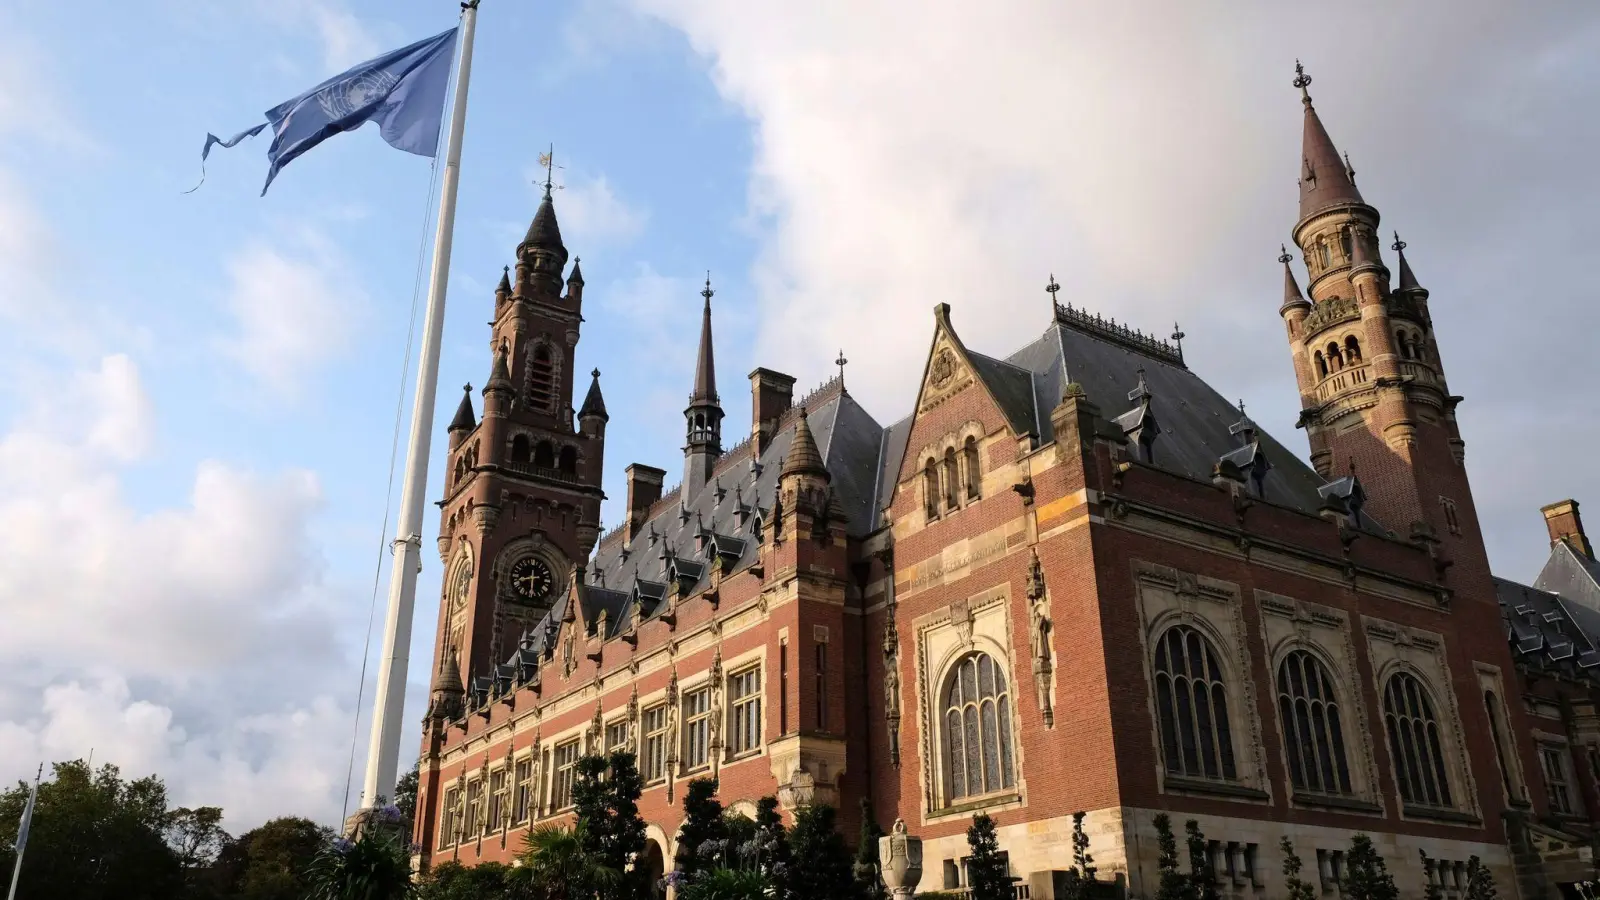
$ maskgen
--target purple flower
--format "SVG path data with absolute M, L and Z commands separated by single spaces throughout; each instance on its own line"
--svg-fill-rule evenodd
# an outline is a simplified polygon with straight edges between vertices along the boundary
M 412 854 L 417 854 L 422 852 L 422 845 L 419 843 L 412 843 L 408 845 L 408 852 Z
M 332 846 L 335 852 L 342 855 L 347 853 L 355 846 L 352 842 L 343 837 L 338 837 L 333 840 Z
M 399 823 L 402 819 L 402 814 L 398 807 L 393 805 L 386 805 L 377 809 L 377 818 L 386 823 Z

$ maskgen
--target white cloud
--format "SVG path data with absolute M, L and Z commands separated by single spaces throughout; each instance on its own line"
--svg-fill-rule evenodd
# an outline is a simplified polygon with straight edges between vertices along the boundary
M 38 317 L 42 300 L 48 296 L 47 287 L 57 248 L 41 214 L 33 204 L 16 177 L 7 169 L 0 167 L 0 317 Z M 4 85 L 0 83 L 0 98 L 5 94 Z
M 35 143 L 76 152 L 93 152 L 100 149 L 66 111 L 68 107 L 60 95 L 54 58 L 43 51 L 15 26 L 9 14 L 0 13 L 0 135 L 18 134 Z
M 235 321 L 234 333 L 220 340 L 221 351 L 274 392 L 293 395 L 305 379 L 346 343 L 355 317 L 367 299 L 358 281 L 349 274 L 349 265 L 328 240 L 315 232 L 307 231 L 276 245 L 261 241 L 253 242 L 234 255 L 226 264 L 230 283 L 226 304 Z
M 1600 137 L 1593 118 L 1572 114 L 1597 102 L 1600 6 L 1558 5 L 1533 16 L 1493 2 L 1345 5 L 1343 21 L 1381 21 L 1352 56 L 1347 32 L 1311 8 L 1289 12 L 1269 3 L 1113 4 L 1036 0 L 986 9 L 940 0 L 907 13 L 902 3 L 832 0 L 786 9 L 784 16 L 739 0 L 633 0 L 638 8 L 682 30 L 708 63 L 717 88 L 749 116 L 756 130 L 749 206 L 765 240 L 753 276 L 762 307 L 758 360 L 802 376 L 823 370 L 844 338 L 854 394 L 887 419 L 905 412 L 926 352 L 933 303 L 951 302 L 955 325 L 973 348 L 1002 354 L 1040 332 L 1049 318 L 1044 282 L 1053 271 L 1065 287 L 1060 297 L 1162 336 L 1180 319 L 1191 363 L 1222 390 L 1247 395 L 1262 419 L 1292 445 L 1297 402 L 1277 309 L 1282 276 L 1273 259 L 1295 220 L 1301 105 L 1289 82 L 1297 55 L 1317 78 L 1311 92 L 1336 142 L 1351 154 L 1365 193 L 1412 242 L 1413 265 L 1431 289 L 1453 389 L 1468 396 L 1464 426 L 1479 476 L 1519 465 L 1521 457 L 1482 401 L 1544 406 L 1546 419 L 1562 415 L 1539 358 L 1590 359 L 1580 337 L 1595 330 L 1584 252 L 1556 253 L 1540 239 L 1575 247 L 1600 241 L 1600 227 L 1587 212 L 1600 187 L 1586 150 Z M 1487 515 L 1527 517 L 1543 498 L 1513 494 L 1498 480 L 1478 478 L 1479 502 Z M 1587 325 L 1549 333 L 1504 300 L 1537 296 L 1549 316 Z M 1525 576 L 1540 542 L 1490 548 Z M 1541 343 L 1524 364 L 1508 364 L 1508 329 Z M 1572 491 L 1600 492 L 1600 476 L 1566 472 Z M 1514 277 L 1494 257 L 1508 254 L 1524 260 Z M 1492 373 L 1472 363 L 1497 358 Z
M 377 55 L 382 51 L 387 34 L 380 36 L 375 28 L 362 21 L 343 2 L 324 0 L 258 0 L 253 4 L 255 15 L 287 31 L 312 29 L 318 41 L 322 57 L 320 65 L 330 75 Z
M 646 212 L 631 205 L 617 195 L 607 177 L 603 174 L 577 181 L 568 184 L 560 197 L 559 215 L 565 244 L 576 249 L 603 243 L 622 243 L 635 237 L 642 231 L 648 217 Z

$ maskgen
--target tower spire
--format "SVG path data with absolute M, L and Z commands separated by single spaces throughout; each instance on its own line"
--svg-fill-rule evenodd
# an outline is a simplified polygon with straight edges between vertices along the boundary
M 693 389 L 685 412 L 687 441 L 685 447 L 685 467 L 682 496 L 686 502 L 692 502 L 707 482 L 716 460 L 721 455 L 720 426 L 723 414 L 716 388 L 711 317 L 711 299 L 714 295 L 708 270 L 705 286 L 700 295 L 704 298 L 700 338 Z
M 1280 314 L 1292 307 L 1301 306 L 1309 306 L 1296 281 L 1291 265 L 1293 258 L 1284 245 L 1280 244 L 1280 255 L 1277 260 L 1284 266 L 1284 291 L 1283 302 L 1280 308 Z
M 1315 109 L 1308 91 L 1311 78 L 1297 59 L 1293 85 L 1301 90 L 1305 116 L 1304 124 L 1300 181 L 1300 215 L 1302 219 L 1324 208 L 1346 203 L 1365 203 L 1353 180 L 1353 171 L 1340 156 Z
M 1397 263 L 1399 275 L 1397 291 L 1418 294 L 1425 299 L 1428 293 L 1426 289 L 1420 286 L 1404 254 L 1404 250 L 1408 245 L 1399 237 L 1397 230 L 1394 234 L 1395 242 L 1390 246 L 1397 254 Z
M 714 359 L 711 314 L 711 299 L 715 292 L 712 289 L 708 270 L 704 289 L 700 292 L 704 300 L 702 323 L 693 391 L 691 395 L 691 405 L 702 403 L 716 405 L 719 401 L 715 385 Z

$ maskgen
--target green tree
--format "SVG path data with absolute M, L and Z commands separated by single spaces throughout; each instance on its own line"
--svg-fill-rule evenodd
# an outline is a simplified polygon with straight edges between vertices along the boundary
M 769 888 L 771 900 L 787 900 L 789 896 L 789 876 L 792 870 L 789 838 L 778 810 L 778 802 L 774 797 L 768 796 L 758 800 L 755 824 L 755 867 Z
M 1090 892 L 1090 885 L 1096 883 L 1096 869 L 1093 857 L 1089 852 L 1089 840 L 1083 825 L 1086 814 L 1082 811 L 1073 814 L 1073 831 L 1071 837 L 1073 852 L 1073 866 L 1066 872 L 1062 889 L 1057 895 L 1060 900 L 1086 900 Z
M 851 868 L 851 857 L 836 826 L 836 811 L 831 806 L 816 805 L 802 808 L 796 812 L 794 825 L 789 834 L 790 870 L 786 882 L 791 900 L 846 900 L 857 897 L 857 888 Z
M 1441 873 L 1437 872 L 1437 861 L 1428 856 L 1425 850 L 1418 849 L 1424 873 L 1425 883 L 1423 900 L 1443 900 L 1443 892 L 1441 884 Z
M 1189 859 L 1190 871 L 1189 876 L 1194 886 L 1193 894 L 1201 900 L 1219 900 L 1214 868 L 1211 862 L 1208 843 L 1196 820 L 1186 821 L 1186 841 Z
M 729 810 L 723 816 L 726 836 L 726 849 L 718 863 L 721 867 L 742 870 L 756 870 L 757 825 L 750 817 Z
M 509 900 L 515 889 L 515 871 L 511 866 L 494 862 L 482 862 L 469 867 L 452 860 L 434 867 L 418 886 L 417 900 Z
M 511 879 L 518 898 L 527 897 L 533 900 L 592 900 L 597 894 L 609 898 L 624 874 L 602 864 L 595 855 L 586 851 L 582 828 L 572 829 L 546 824 L 534 827 L 526 836 L 524 849 L 519 856 L 520 865 Z
M 875 820 L 870 799 L 863 796 L 860 800 L 861 829 L 853 871 L 860 888 L 862 897 L 868 900 L 883 900 L 887 897 L 879 871 L 879 839 L 885 834 Z
M 1498 895 L 1491 875 L 1487 866 L 1483 865 L 1479 857 L 1472 855 L 1467 862 L 1466 871 L 1467 879 L 1466 900 L 1496 900 Z
M 164 784 L 154 776 L 124 782 L 117 767 L 107 764 L 94 771 L 82 760 L 53 764 L 50 779 L 40 784 L 18 888 L 19 899 L 84 900 L 112 896 L 134 900 L 166 900 L 183 895 L 186 880 L 183 864 L 168 842 L 169 815 Z M 0 869 L 8 880 L 15 863 L 14 843 L 31 785 L 21 783 L 0 795 Z
M 302 900 L 309 888 L 305 874 L 315 856 L 334 836 L 331 831 L 303 818 L 283 817 L 271 820 L 229 842 L 218 854 L 216 871 L 220 894 L 230 900 Z
M 1177 845 L 1171 826 L 1170 816 L 1162 812 L 1153 819 L 1158 838 L 1158 861 L 1159 881 L 1155 900 L 1195 900 L 1196 894 L 1193 881 L 1182 873 L 1179 868 Z
M 1284 856 L 1282 871 L 1286 878 L 1287 900 L 1316 900 L 1316 892 L 1311 884 L 1301 879 L 1299 875 L 1303 867 L 1301 858 L 1296 854 L 1293 843 L 1285 835 L 1280 842 L 1280 850 Z
M 606 756 L 586 756 L 578 761 L 573 789 L 574 806 L 585 851 L 596 857 L 599 864 L 622 874 L 621 879 L 613 888 L 612 900 L 630 900 L 644 896 L 648 887 L 645 883 L 646 873 L 642 866 L 633 866 L 646 849 L 646 826 L 639 814 L 638 801 L 643 789 L 643 782 L 631 752 L 619 752 Z
M 308 867 L 306 877 L 309 887 L 306 900 L 404 900 L 415 896 L 416 887 L 413 881 L 407 845 L 394 828 L 366 827 L 355 842 L 340 836 L 325 845 Z M 399 826 L 399 812 L 395 810 L 385 817 L 384 825 Z
M 401 776 L 395 787 L 394 794 L 394 804 L 401 812 L 404 833 L 409 836 L 415 833 L 415 820 L 420 774 L 420 759 L 408 772 Z
M 680 900 L 763 900 L 766 896 L 766 883 L 757 871 L 717 867 L 702 871 L 696 880 L 682 889 L 677 895 Z
M 1005 860 L 1001 856 L 994 822 L 985 812 L 975 814 L 967 832 L 969 855 L 966 862 L 969 892 L 972 900 L 1009 900 L 1011 893 L 1010 881 Z
M 1352 837 L 1351 848 L 1346 860 L 1346 872 L 1341 886 L 1346 900 L 1398 900 L 1399 895 L 1392 876 L 1387 871 L 1385 862 L 1368 836 L 1364 834 L 1357 834 Z
M 711 867 L 724 848 L 727 835 L 722 804 L 716 798 L 717 780 L 713 778 L 695 778 L 688 783 L 683 800 L 684 820 L 681 827 L 674 859 L 677 883 L 691 883 L 698 873 Z

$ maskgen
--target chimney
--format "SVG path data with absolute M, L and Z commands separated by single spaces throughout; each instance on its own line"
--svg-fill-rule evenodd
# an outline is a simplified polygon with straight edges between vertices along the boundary
M 752 390 L 752 434 L 755 439 L 757 456 L 764 451 L 777 431 L 779 419 L 792 405 L 795 378 L 769 369 L 758 368 L 749 374 Z
M 625 469 L 627 488 L 628 510 L 626 520 L 628 540 L 632 539 L 644 525 L 648 511 L 662 496 L 665 471 L 634 462 Z
M 1579 503 L 1571 498 L 1542 507 L 1551 543 L 1564 542 L 1584 556 L 1593 559 L 1594 555 L 1585 533 L 1579 513 Z

